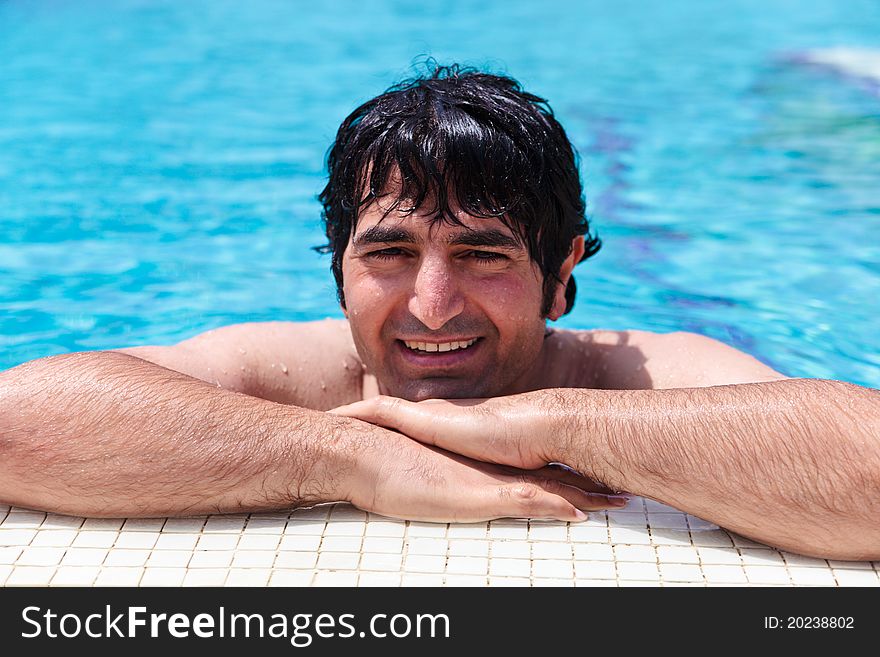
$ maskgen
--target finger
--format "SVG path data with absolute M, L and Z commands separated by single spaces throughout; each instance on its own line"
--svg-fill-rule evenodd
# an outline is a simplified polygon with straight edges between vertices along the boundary
M 583 490 L 575 486 L 568 485 L 557 480 L 528 475 L 521 478 L 527 482 L 533 482 L 540 486 L 546 491 L 563 498 L 577 508 L 586 511 L 593 511 L 618 508 L 625 506 L 630 499 L 620 495 L 612 495 Z
M 553 479 L 585 491 L 609 495 L 619 495 L 620 492 L 610 488 L 599 482 L 588 477 L 584 476 L 569 468 L 553 464 L 536 470 L 529 471 L 532 475 Z
M 378 396 L 373 398 L 338 407 L 326 412 L 336 415 L 343 415 L 395 430 L 423 443 L 431 445 L 439 445 L 438 438 L 444 429 L 448 431 L 453 425 L 454 421 L 420 407 L 416 403 L 394 397 Z
M 553 480 L 527 477 L 520 481 L 499 488 L 499 495 L 510 508 L 508 514 L 514 517 L 549 518 L 570 522 L 579 522 L 586 519 L 585 511 L 595 511 L 612 508 L 619 508 L 627 503 L 625 499 L 619 499 L 595 493 L 588 493 Z

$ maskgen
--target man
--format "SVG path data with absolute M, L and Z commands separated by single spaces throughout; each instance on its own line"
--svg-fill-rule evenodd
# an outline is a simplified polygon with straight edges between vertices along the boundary
M 651 497 L 773 546 L 840 559 L 868 559 L 880 556 L 880 392 L 834 381 L 788 379 L 744 353 L 699 335 L 601 331 L 550 331 L 545 324 L 569 311 L 574 301 L 573 266 L 600 248 L 588 227 L 576 161 L 567 137 L 542 99 L 523 92 L 513 80 L 452 67 L 398 86 L 359 107 L 343 123 L 328 157 L 329 183 L 321 195 L 334 274 L 346 321 L 247 324 L 225 327 L 167 347 L 143 347 L 42 358 L 0 374 L 0 501 L 79 515 L 119 516 L 252 511 L 346 500 L 366 510 L 397 517 L 441 521 L 474 521 L 506 516 L 583 520 L 585 511 L 624 505 L 622 492 Z

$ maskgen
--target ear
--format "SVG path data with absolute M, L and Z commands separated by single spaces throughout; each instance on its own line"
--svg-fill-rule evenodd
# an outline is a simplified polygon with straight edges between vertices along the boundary
M 572 246 L 569 254 L 560 267 L 559 277 L 562 283 L 558 283 L 556 289 L 552 306 L 548 315 L 548 318 L 555 321 L 564 314 L 566 307 L 565 290 L 571 275 L 574 268 L 581 260 L 585 251 L 584 236 L 577 236 L 572 241 Z

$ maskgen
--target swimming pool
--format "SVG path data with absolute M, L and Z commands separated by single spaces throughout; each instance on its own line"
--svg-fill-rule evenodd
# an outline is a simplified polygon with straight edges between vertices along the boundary
M 315 194 L 323 187 L 323 157 L 339 122 L 355 106 L 401 78 L 419 54 L 504 70 L 550 101 L 581 155 L 589 208 L 605 246 L 599 255 L 577 269 L 577 305 L 561 326 L 697 331 L 738 346 L 790 376 L 827 377 L 880 388 L 877 320 L 880 290 L 880 97 L 832 75 L 796 64 L 792 57 L 808 49 L 844 45 L 880 48 L 880 5 L 874 2 L 728 2 L 722 10 L 693 2 L 556 3 L 554 12 L 532 2 L 343 2 L 322 9 L 281 2 L 27 2 L 12 0 L 0 5 L 0 370 L 48 354 L 150 343 L 169 343 L 234 322 L 339 317 L 328 259 L 308 249 L 323 240 Z

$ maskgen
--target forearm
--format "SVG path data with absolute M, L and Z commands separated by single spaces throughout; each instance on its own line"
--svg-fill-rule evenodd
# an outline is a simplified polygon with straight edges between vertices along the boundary
M 346 495 L 346 479 L 351 469 L 350 450 L 340 445 L 345 419 L 231 392 L 128 355 L 102 352 L 70 355 L 38 360 L 0 374 L 0 502 L 80 515 L 97 516 L 151 516 L 263 510 L 285 508 L 343 499 Z
M 762 542 L 803 553 L 843 559 L 878 559 L 880 550 L 880 392 L 835 381 L 793 379 L 775 382 L 704 388 L 638 391 L 557 390 L 556 399 L 564 402 L 565 461 L 611 486 L 655 499 Z

